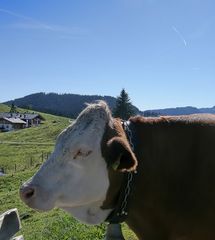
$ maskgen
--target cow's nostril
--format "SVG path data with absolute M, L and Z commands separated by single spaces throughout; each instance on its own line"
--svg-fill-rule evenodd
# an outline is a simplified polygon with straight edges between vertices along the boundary
M 20 191 L 21 198 L 25 201 L 25 200 L 29 200 L 31 198 L 35 195 L 35 189 L 32 187 L 23 187 L 25 188 L 21 188 Z
M 25 196 L 27 197 L 25 198 L 31 198 L 34 194 L 34 189 L 29 189 Z

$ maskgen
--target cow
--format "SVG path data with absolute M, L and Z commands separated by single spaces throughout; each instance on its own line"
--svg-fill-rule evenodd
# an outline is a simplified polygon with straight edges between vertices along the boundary
M 215 240 L 215 116 L 211 115 L 169 116 L 153 118 L 140 116 L 131 117 L 127 122 L 117 118 L 113 118 L 107 104 L 103 100 L 89 105 L 83 110 L 75 121 L 58 136 L 54 150 L 50 157 L 41 167 L 35 175 L 20 187 L 20 197 L 29 207 L 40 210 L 47 211 L 57 207 L 61 208 L 70 213 L 77 219 L 88 224 L 99 224 L 106 221 L 113 223 L 126 222 L 140 240 Z

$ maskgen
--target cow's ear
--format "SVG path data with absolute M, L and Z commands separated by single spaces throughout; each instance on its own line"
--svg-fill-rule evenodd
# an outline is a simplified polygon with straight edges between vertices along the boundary
M 134 153 L 132 151 L 127 140 L 124 139 L 120 137 L 115 137 L 111 139 L 110 139 L 107 144 L 108 150 L 108 165 L 112 167 L 114 170 L 118 170 L 123 172 L 126 171 L 135 171 L 137 166 L 137 160 Z

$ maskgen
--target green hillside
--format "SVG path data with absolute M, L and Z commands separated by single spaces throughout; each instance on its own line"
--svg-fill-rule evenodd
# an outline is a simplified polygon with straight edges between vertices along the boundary
M 42 163 L 53 150 L 55 141 L 57 136 L 65 127 L 69 125 L 69 119 L 67 118 L 40 113 L 46 120 L 39 126 L 12 132 L 0 133 L 0 168 L 5 167 L 7 175 L 0 178 L 0 213 L 12 208 L 17 208 L 21 217 L 22 227 L 21 235 L 22 233 L 25 239 L 30 240 L 38 240 L 36 239 L 47 240 L 96 240 L 103 239 L 105 231 L 105 225 L 93 227 L 80 224 L 69 215 L 59 209 L 55 209 L 47 213 L 39 213 L 29 208 L 22 203 L 19 198 L 18 190 L 21 184 L 32 176 Z M 133 240 L 136 239 L 124 224 L 123 228 L 127 239 Z M 8 111 L 9 109 L 0 103 L 0 111 Z
M 0 112 L 8 112 L 10 109 L 10 107 L 6 106 L 8 105 L 2 104 L 0 102 Z
M 8 173 L 13 172 L 16 168 L 16 171 L 27 169 L 30 165 L 34 166 L 40 163 L 47 158 L 47 156 L 53 149 L 54 144 L 57 136 L 65 127 L 69 125 L 69 119 L 67 118 L 54 116 L 52 115 L 40 113 L 45 119 L 40 126 L 36 127 L 28 128 L 22 130 L 3 133 L 0 133 L 0 167 L 4 167 Z
M 11 108 L 10 105 L 7 105 L 0 103 L 0 112 L 9 112 Z M 22 112 L 26 112 L 26 110 L 21 108 L 17 108 L 17 111 Z

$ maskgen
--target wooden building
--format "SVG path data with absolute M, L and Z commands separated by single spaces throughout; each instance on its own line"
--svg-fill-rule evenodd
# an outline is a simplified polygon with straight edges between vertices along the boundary
M 40 114 L 32 113 L 0 113 L 0 131 L 8 131 L 26 128 L 28 127 L 37 126 L 43 121 L 45 120 Z
M 0 130 L 3 131 L 8 131 L 21 129 L 25 128 L 26 124 L 26 122 L 20 119 L 16 118 L 12 118 L 0 117 Z

